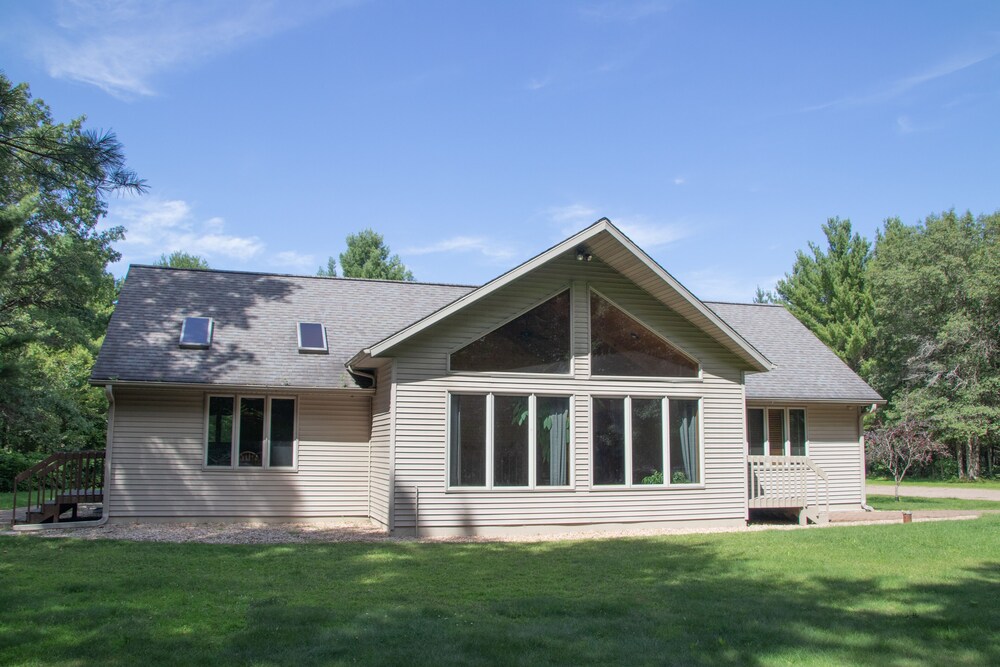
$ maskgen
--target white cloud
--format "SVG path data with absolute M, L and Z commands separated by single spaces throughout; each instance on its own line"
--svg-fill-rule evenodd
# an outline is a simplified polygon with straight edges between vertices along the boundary
M 708 301 L 723 301 L 741 303 L 750 303 L 753 299 L 758 286 L 765 290 L 773 290 L 776 282 L 784 276 L 776 275 L 749 277 L 732 274 L 728 270 L 717 267 L 712 267 L 688 272 L 683 277 L 678 276 L 683 284 L 700 299 Z
M 58 6 L 58 22 L 55 30 L 38 26 L 29 31 L 30 49 L 41 59 L 51 76 L 90 84 L 120 98 L 156 94 L 151 79 L 158 73 L 237 49 L 245 44 L 295 27 L 349 3 L 343 0 L 328 0 L 317 3 L 277 3 L 266 0 L 250 0 L 220 4 L 173 0 L 123 0 L 100 2 L 81 0 L 62 0 Z
M 803 108 L 802 112 L 810 112 L 842 107 L 855 107 L 881 103 L 894 99 L 924 84 L 956 73 L 990 59 L 1000 53 L 1000 49 L 994 47 L 989 50 L 976 53 L 955 56 L 914 75 L 902 78 L 892 82 L 882 89 L 859 95 L 848 95 L 832 101 Z
M 161 254 L 169 254 L 178 250 L 205 257 L 209 261 L 222 258 L 241 261 L 252 259 L 263 251 L 265 245 L 255 236 L 240 236 L 224 233 L 225 222 L 222 218 L 213 217 L 201 222 L 197 221 L 189 205 L 184 200 L 166 200 L 155 198 L 144 198 L 136 201 L 112 202 L 108 216 L 102 225 L 106 227 L 121 225 L 126 229 L 125 239 L 117 244 L 116 248 L 122 253 L 121 265 L 156 261 Z
M 271 264 L 276 266 L 283 267 L 299 272 L 314 272 L 319 265 L 314 255 L 310 254 L 305 254 L 294 251 L 284 251 L 276 253 L 271 260 Z
M 616 221 L 612 220 L 614 224 L 642 249 L 647 250 L 669 244 L 686 237 L 690 235 L 685 225 L 665 223 L 657 223 L 649 221 L 644 218 L 621 218 Z
M 551 207 L 546 211 L 553 222 L 560 223 L 572 223 L 575 225 L 581 222 L 594 222 L 599 219 L 599 214 L 597 210 L 585 204 L 579 203 L 574 203 L 565 206 L 555 207 Z
M 402 250 L 401 255 L 421 255 L 441 253 L 466 252 L 476 252 L 492 259 L 505 260 L 514 257 L 516 253 L 512 248 L 484 237 L 477 237 L 457 236 L 434 243 L 426 246 L 412 247 Z
M 550 85 L 551 79 L 547 77 L 543 78 L 531 78 L 525 86 L 527 90 L 532 91 L 536 91 L 544 88 Z
M 654 222 L 643 216 L 632 216 L 620 217 L 608 216 L 613 224 L 621 230 L 638 245 L 646 250 L 668 244 L 690 235 L 687 226 L 680 224 Z M 576 233 L 600 218 L 598 210 L 584 203 L 575 203 L 559 207 L 551 207 L 546 211 L 551 221 L 560 226 L 560 232 L 566 236 Z
M 674 185 L 679 186 L 686 184 L 686 178 L 682 177 L 683 176 L 678 176 L 673 179 L 673 181 Z

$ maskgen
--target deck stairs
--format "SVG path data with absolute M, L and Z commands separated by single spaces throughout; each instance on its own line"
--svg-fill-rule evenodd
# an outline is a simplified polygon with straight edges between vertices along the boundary
M 35 524 L 59 522 L 66 519 L 74 520 L 78 518 L 79 504 L 95 504 L 103 502 L 105 451 L 58 452 L 14 477 L 13 510 L 11 516 L 11 524 L 22 523 Z M 23 497 L 23 491 L 27 491 L 27 503 L 22 512 L 22 519 L 18 520 L 18 499 Z M 68 512 L 70 517 L 62 517 Z
M 773 510 L 796 514 L 800 524 L 805 525 L 810 522 L 817 524 L 828 523 L 830 510 L 829 480 L 826 473 L 806 456 L 787 456 L 751 455 L 747 457 L 748 463 L 748 505 L 750 510 Z

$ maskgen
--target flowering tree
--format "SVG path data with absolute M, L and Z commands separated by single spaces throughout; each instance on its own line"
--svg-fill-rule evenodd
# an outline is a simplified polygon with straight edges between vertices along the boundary
M 880 463 L 886 466 L 892 474 L 895 482 L 895 499 L 899 501 L 899 486 L 906 474 L 913 465 L 924 465 L 930 462 L 935 455 L 950 456 L 949 448 L 933 439 L 927 424 L 911 417 L 907 417 L 894 424 L 881 424 L 866 433 L 866 453 L 868 460 Z

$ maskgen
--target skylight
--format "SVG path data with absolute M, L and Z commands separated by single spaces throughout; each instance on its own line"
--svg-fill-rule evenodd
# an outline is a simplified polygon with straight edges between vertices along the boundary
M 301 322 L 298 325 L 298 346 L 299 352 L 306 353 L 328 353 L 327 342 L 325 328 L 321 323 Z
M 185 317 L 182 328 L 179 345 L 183 348 L 205 349 L 211 346 L 214 326 L 212 318 L 206 317 Z

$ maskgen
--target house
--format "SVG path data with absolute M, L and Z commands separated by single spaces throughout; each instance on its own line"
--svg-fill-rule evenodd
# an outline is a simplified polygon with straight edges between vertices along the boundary
M 865 502 L 862 412 L 882 399 L 781 306 L 701 302 L 605 218 L 481 287 L 134 266 L 130 269 L 90 382 L 105 387 L 110 403 L 104 507 L 110 521 L 369 520 L 396 534 L 491 534 L 627 524 L 743 524 L 757 507 L 787 508 L 819 521 L 830 508 L 858 508 Z

